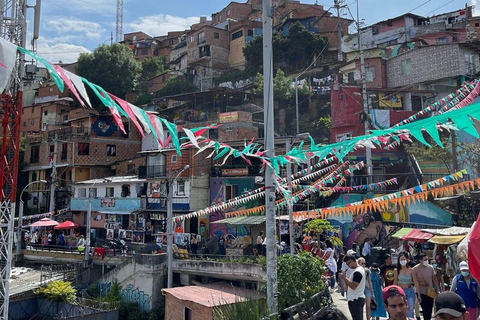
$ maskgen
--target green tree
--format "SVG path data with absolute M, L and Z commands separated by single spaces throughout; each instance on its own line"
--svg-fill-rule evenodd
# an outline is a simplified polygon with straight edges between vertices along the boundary
M 147 58 L 141 60 L 141 69 L 140 80 L 145 81 L 155 77 L 159 75 L 165 71 L 164 66 L 165 61 L 163 57 L 156 56 Z
M 103 44 L 94 49 L 93 53 L 81 53 L 76 66 L 76 71 L 79 75 L 96 84 L 102 87 L 107 91 L 122 98 L 125 97 L 126 93 L 134 91 L 140 75 L 141 67 L 139 62 L 135 59 L 132 51 L 127 46 L 120 44 L 107 45 Z
M 294 255 L 283 255 L 278 258 L 277 263 L 278 290 L 279 292 L 279 310 L 282 310 L 289 306 L 291 306 L 309 298 L 323 289 L 324 285 L 322 278 L 324 271 L 323 263 L 321 259 L 314 257 L 308 252 L 301 252 L 300 254 Z
M 71 282 L 61 281 L 51 281 L 47 286 L 39 288 L 34 293 L 38 295 L 44 297 L 49 300 L 57 302 L 62 302 L 73 303 L 76 298 L 76 290 L 72 287 Z
M 325 231 L 328 231 L 333 229 L 328 220 L 324 219 L 314 219 L 305 224 L 304 229 L 304 231 L 308 233 L 313 232 L 317 234 L 317 238 L 319 238 L 318 236 Z
M 197 90 L 197 88 L 183 77 L 177 76 L 171 76 L 173 77 L 169 78 L 165 85 L 162 89 L 157 92 L 158 96 L 161 97 L 179 94 L 184 93 L 193 92 Z
M 419 142 L 414 142 L 410 144 L 405 144 L 405 149 L 409 154 L 414 155 L 417 160 L 429 161 L 441 163 L 445 166 L 449 173 L 451 172 L 452 168 L 452 164 L 453 158 L 451 150 L 451 145 L 449 137 L 442 136 L 441 139 L 444 148 L 442 148 L 435 143 L 431 141 L 431 139 L 426 137 L 427 142 L 429 141 L 431 147 L 426 146 Z
M 290 102 L 295 96 L 295 87 L 293 84 L 294 80 L 288 77 L 286 77 L 284 72 L 279 68 L 273 80 L 273 84 L 274 100 L 276 104 L 282 105 L 286 102 Z M 259 95 L 263 95 L 264 85 L 264 78 L 262 74 L 258 73 L 257 76 L 256 85 L 252 92 Z M 308 86 L 306 82 L 302 85 L 304 86 L 299 86 L 298 89 L 299 96 L 302 96 L 302 98 L 308 97 L 311 93 Z
M 139 106 L 143 105 L 148 104 L 153 100 L 153 95 L 147 93 L 143 93 L 138 95 L 137 96 L 133 101 L 134 105 Z

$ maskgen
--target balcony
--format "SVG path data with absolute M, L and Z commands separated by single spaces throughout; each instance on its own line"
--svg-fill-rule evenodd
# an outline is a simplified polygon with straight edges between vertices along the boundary
M 90 128 L 83 127 L 77 128 L 71 127 L 67 127 L 65 128 L 49 131 L 47 136 L 48 140 L 54 139 L 56 134 L 57 135 L 59 139 L 66 139 L 70 138 L 74 136 L 81 136 L 85 137 L 90 135 Z
M 148 210 L 152 210 L 167 211 L 167 197 L 147 197 L 143 203 L 142 209 Z M 189 197 L 177 197 L 173 196 L 172 207 L 173 211 L 189 211 L 190 208 L 189 205 L 190 200 Z
M 103 213 L 120 214 L 128 212 L 131 212 L 135 210 L 139 210 L 141 205 L 140 198 L 90 198 L 91 203 L 92 207 L 92 211 L 102 212 Z M 73 198 L 71 200 L 70 207 L 72 211 L 87 211 L 89 199 L 85 198 Z
M 142 179 L 146 179 L 165 178 L 166 176 L 166 165 L 158 165 L 154 166 L 139 166 L 139 178 Z

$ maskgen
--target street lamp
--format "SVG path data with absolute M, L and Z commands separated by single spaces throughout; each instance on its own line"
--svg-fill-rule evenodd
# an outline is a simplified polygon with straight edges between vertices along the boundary
M 290 253 L 293 257 L 294 253 L 294 239 L 293 235 L 294 231 L 293 212 L 293 206 L 289 198 L 287 202 L 288 206 L 289 226 Z M 290 151 L 291 146 L 298 140 L 303 140 L 307 139 L 310 135 L 309 133 L 298 133 L 292 141 L 291 138 L 286 141 L 286 154 Z M 291 168 L 292 164 L 288 162 L 287 167 L 287 180 L 288 192 L 290 196 L 292 196 L 291 175 Z
M 171 171 L 169 173 L 168 184 L 167 207 L 167 287 L 172 289 L 173 279 L 173 267 L 172 269 L 173 261 L 173 206 L 172 202 L 173 198 L 173 184 L 178 177 L 186 170 L 191 166 L 186 165 L 174 176 L 175 172 Z
M 48 182 L 45 180 L 39 180 L 37 181 L 33 181 L 27 184 L 23 189 L 20 194 L 20 199 L 18 223 L 17 235 L 16 254 L 17 256 L 21 255 L 21 248 L 22 228 L 23 216 L 24 204 L 22 196 L 26 189 L 31 185 L 37 183 L 42 183 L 46 184 Z
M 100 181 L 96 181 L 89 187 L 88 196 L 88 203 L 87 216 L 86 233 L 86 237 L 85 235 L 86 240 L 85 249 L 85 253 L 84 260 L 88 262 L 90 257 L 89 255 L 91 239 L 91 211 L 92 207 L 91 200 L 91 194 L 92 188 Z M 106 178 L 105 178 L 100 182 L 104 183 L 111 182 L 111 180 Z

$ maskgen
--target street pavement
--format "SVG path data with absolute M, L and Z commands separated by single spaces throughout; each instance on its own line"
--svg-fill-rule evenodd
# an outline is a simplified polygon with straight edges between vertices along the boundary
M 334 303 L 336 307 L 344 313 L 348 320 L 352 320 L 348 307 L 348 303 L 346 299 L 346 297 L 342 297 L 340 293 L 336 292 L 336 289 L 335 292 L 331 292 L 331 295 Z M 369 320 L 366 317 L 365 312 L 363 316 L 364 320 Z M 380 320 L 385 320 L 388 318 L 380 318 Z

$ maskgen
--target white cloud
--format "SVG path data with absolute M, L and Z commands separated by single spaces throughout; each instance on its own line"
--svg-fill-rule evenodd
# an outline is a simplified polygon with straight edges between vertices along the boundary
M 80 14 L 81 13 L 95 14 L 99 15 L 112 16 L 115 20 L 116 6 L 116 0 L 71 0 L 67 1 L 63 0 L 49 0 L 42 3 L 42 11 L 49 13 L 67 12 Z
M 477 16 L 480 15 L 480 0 L 471 0 L 470 3 L 470 4 L 474 6 L 473 12 L 473 16 Z
M 92 40 L 96 40 L 102 37 L 102 35 L 105 31 L 99 23 L 92 22 L 63 17 L 64 18 L 53 18 L 50 20 L 46 21 L 45 25 L 44 25 L 47 30 L 63 36 L 72 36 L 72 34 L 77 34 L 77 36 L 80 36 L 85 39 Z
M 199 22 L 201 18 L 197 17 L 189 17 L 185 18 L 166 14 L 160 14 L 156 15 L 142 17 L 127 24 L 124 24 L 124 33 L 134 32 L 137 31 L 141 31 L 152 36 L 157 36 L 166 35 L 170 31 L 181 31 L 187 29 L 189 29 L 191 25 Z
M 38 55 L 52 63 L 59 63 L 60 60 L 64 63 L 70 63 L 74 62 L 78 60 L 78 56 L 83 52 L 89 52 L 91 51 L 82 46 L 66 43 L 57 43 L 52 45 L 47 42 L 44 38 L 40 37 L 37 42 L 37 51 Z

